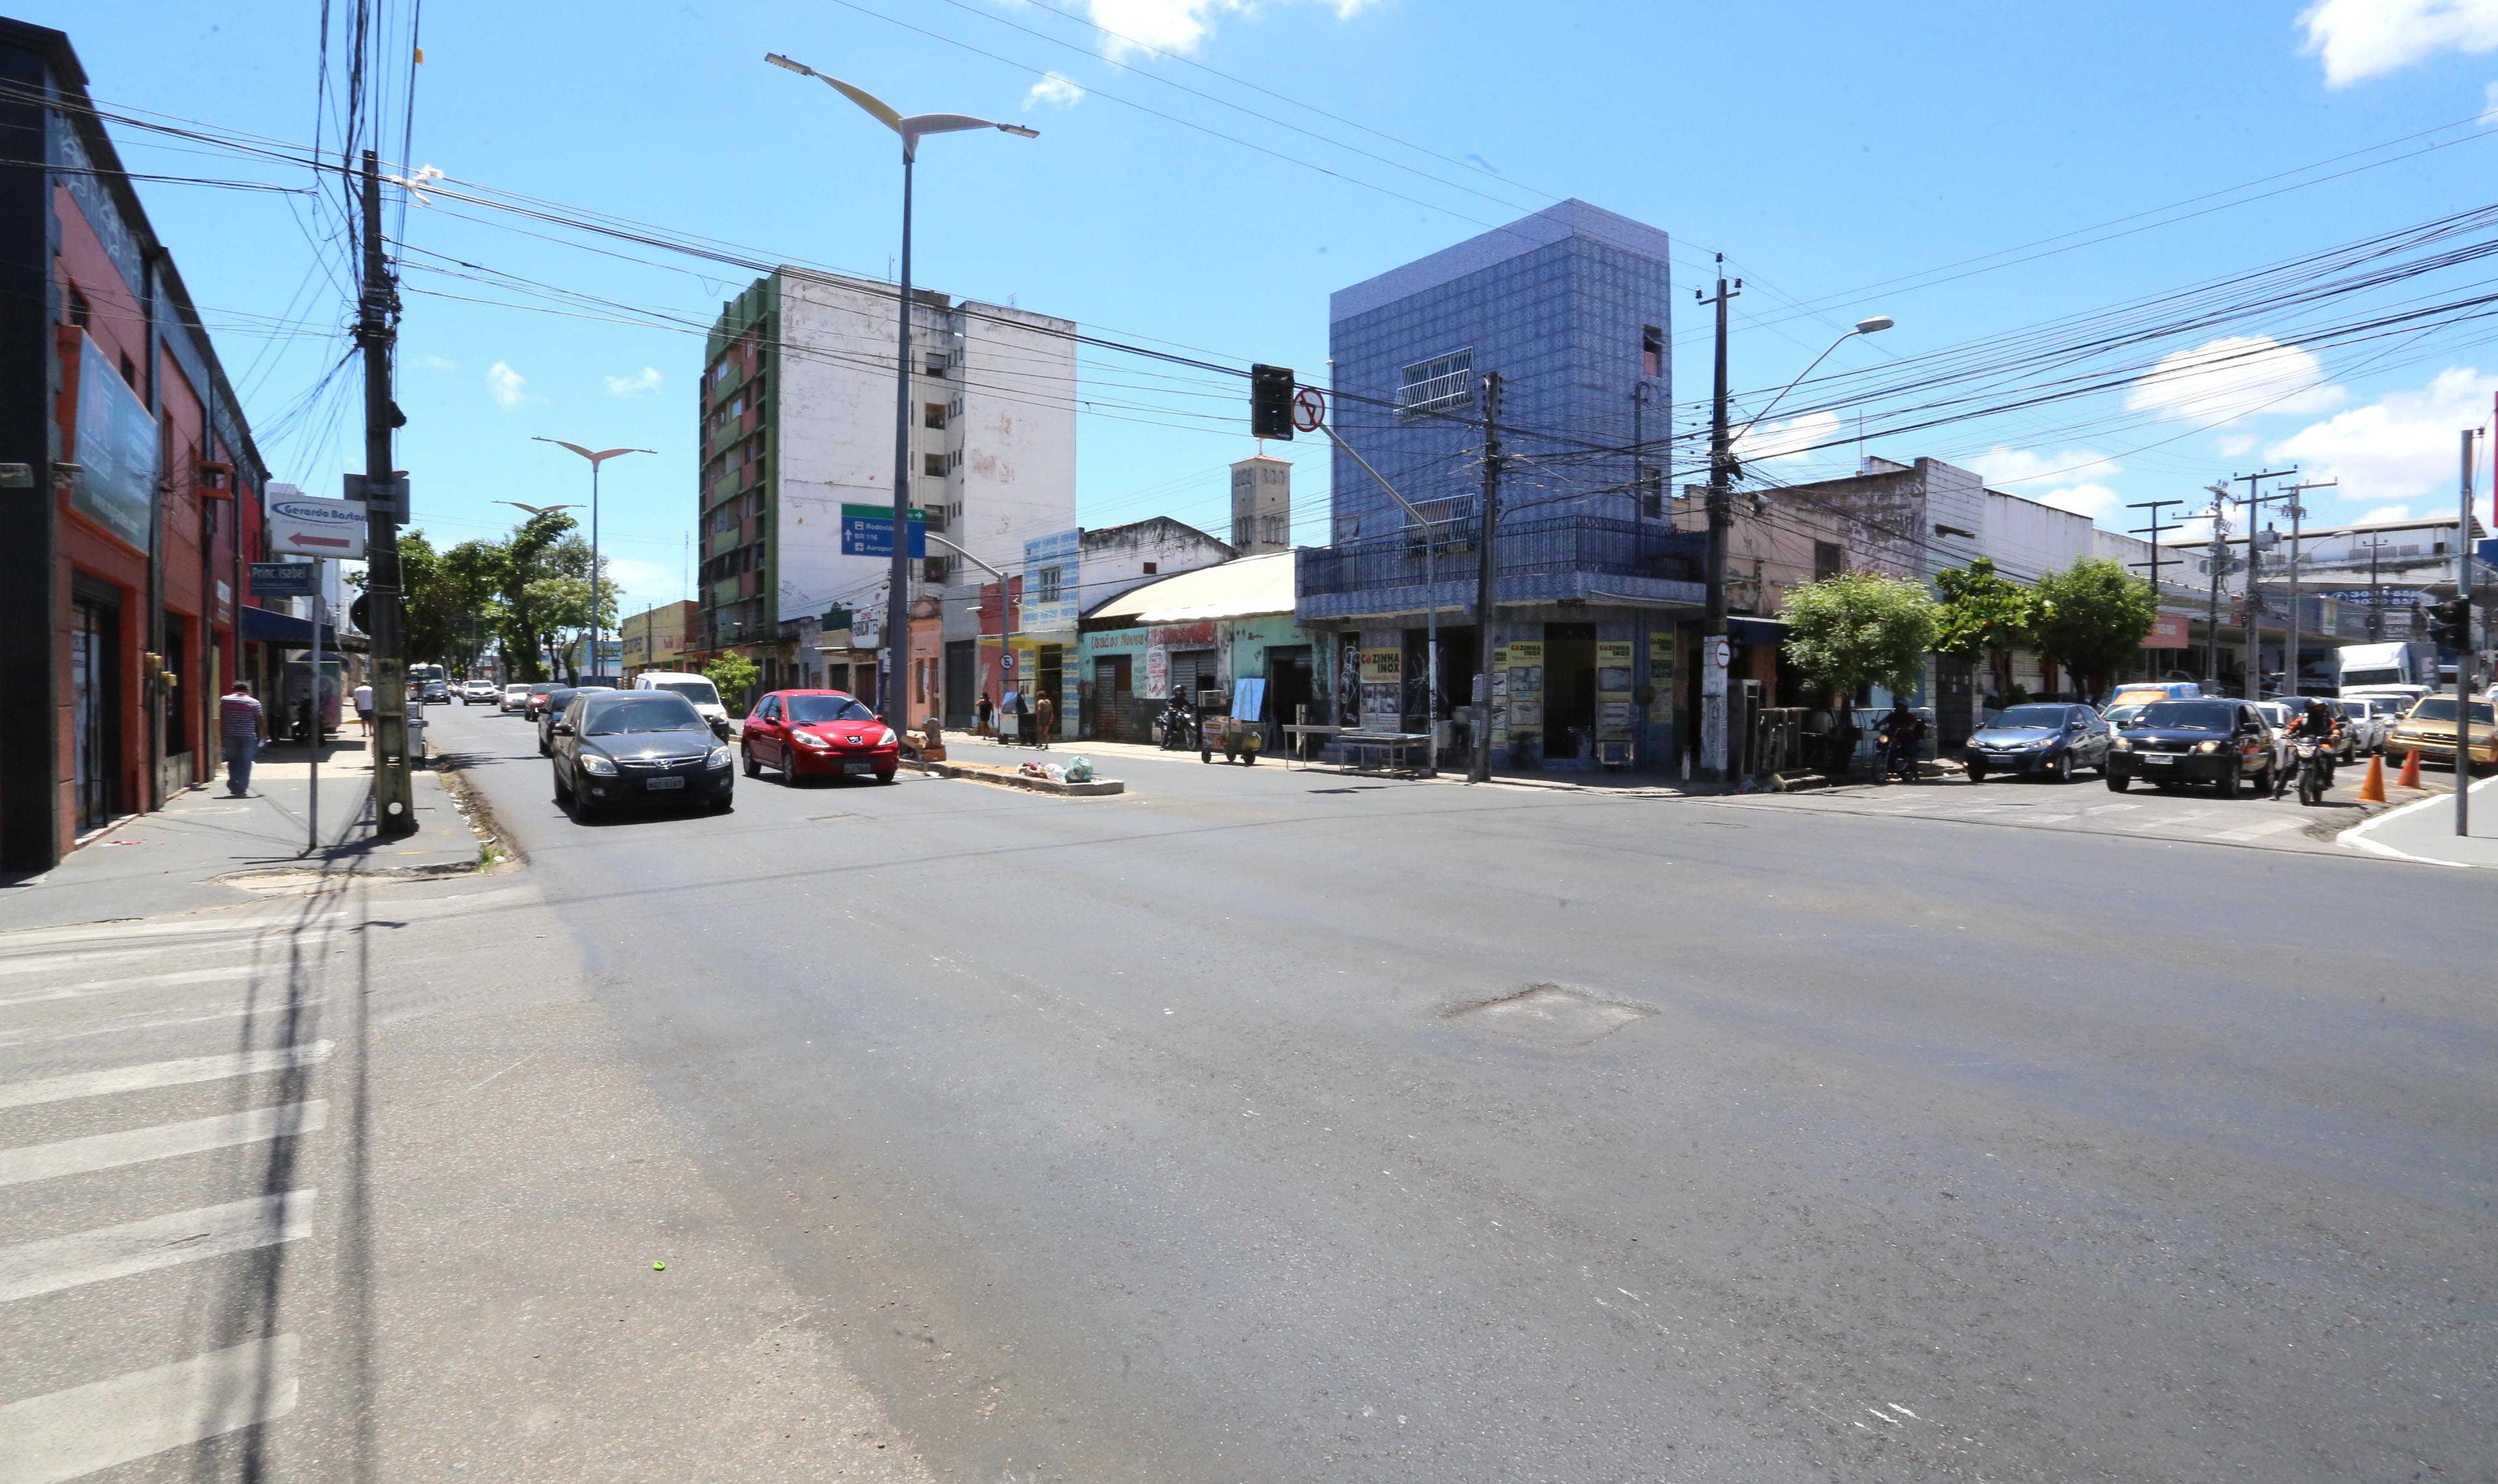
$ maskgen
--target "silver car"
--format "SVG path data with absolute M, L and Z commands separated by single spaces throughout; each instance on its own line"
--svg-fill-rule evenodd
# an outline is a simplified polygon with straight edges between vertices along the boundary
M 2394 723 L 2401 715 L 2401 709 L 2393 703 L 2382 700 L 2351 699 L 2337 703 L 2345 717 L 2345 729 L 2353 736 L 2354 752 L 2358 754 L 2383 754 Z
M 516 682 L 504 685 L 500 694 L 499 710 L 504 713 L 526 711 L 531 687 L 528 682 Z

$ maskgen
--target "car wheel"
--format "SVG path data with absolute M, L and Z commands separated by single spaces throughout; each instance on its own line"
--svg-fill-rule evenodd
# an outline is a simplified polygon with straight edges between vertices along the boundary
M 751 744 L 741 748 L 742 773 L 749 778 L 758 777 L 762 769 L 753 754 Z
M 2103 771 L 2104 783 L 2111 792 L 2123 793 L 2128 790 L 2130 780 L 2128 775 Z
M 2068 784 L 2072 781 L 2073 771 L 2070 753 L 2058 756 L 2049 772 L 2050 779 L 2059 784 Z
M 728 812 L 733 805 L 733 792 L 711 802 L 709 805 L 710 811 L 715 814 Z
M 1967 779 L 1972 786 L 1983 782 L 1986 776 L 1985 768 L 1973 763 L 1967 767 Z
M 555 799 L 560 805 L 569 803 L 572 797 L 570 788 L 566 784 L 560 769 L 551 769 Z
M 2231 799 L 2239 797 L 2241 790 L 2241 764 L 2233 759 L 2227 766 L 2215 787 L 2222 797 Z
M 897 771 L 891 772 L 885 772 L 877 774 L 874 778 L 879 785 L 893 785 L 897 780 Z

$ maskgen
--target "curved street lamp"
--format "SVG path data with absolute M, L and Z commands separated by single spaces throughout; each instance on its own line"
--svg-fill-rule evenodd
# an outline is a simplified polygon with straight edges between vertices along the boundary
M 592 477 L 591 508 L 592 512 L 592 551 L 591 641 L 587 657 L 591 673 L 594 676 L 601 674 L 598 647 L 600 633 L 601 576 L 599 558 L 599 531 L 598 511 L 599 470 L 604 461 L 615 457 L 635 453 L 656 455 L 657 451 L 638 448 L 618 448 L 594 452 L 581 445 L 562 440 L 533 435 L 533 440 L 565 448 L 590 461 Z M 575 505 L 549 508 L 580 508 Z
M 1038 138 L 1039 130 L 952 112 L 906 116 L 866 91 L 778 53 L 768 53 L 767 63 L 821 80 L 900 137 L 903 148 L 903 196 L 898 319 L 897 397 L 892 524 L 893 536 L 885 630 L 886 673 L 879 688 L 879 709 L 887 724 L 899 731 L 907 726 L 907 709 L 894 698 L 902 686 L 908 653 L 908 584 L 910 486 L 911 319 L 911 259 L 913 170 L 918 141 L 933 134 L 989 128 L 1023 138 Z
M 1730 442 L 1738 442 L 1768 418 L 1770 412 L 1841 344 L 1852 338 L 1876 333 L 1894 327 L 1896 320 L 1886 315 L 1876 315 L 1861 320 L 1850 330 L 1838 337 L 1806 367 L 1804 371 L 1782 389 L 1760 413 L 1751 418 Z

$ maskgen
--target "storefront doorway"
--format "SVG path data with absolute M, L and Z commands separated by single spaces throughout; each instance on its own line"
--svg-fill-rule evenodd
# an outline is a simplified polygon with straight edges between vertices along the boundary
M 71 653 L 73 730 L 73 775 L 78 830 L 81 834 L 105 825 L 117 812 L 120 743 L 120 690 L 117 668 L 119 616 L 117 609 L 80 598 L 74 601 Z
M 1265 712 L 1267 719 L 1282 724 L 1295 724 L 1298 719 L 1298 707 L 1313 706 L 1315 687 L 1310 646 L 1270 647 L 1265 652 L 1267 690 Z
M 1047 696 L 1058 712 L 1065 712 L 1063 660 L 1064 647 L 1056 645 L 1039 646 L 1036 658 L 1035 696 Z M 1060 714 L 1056 722 L 1062 729 L 1066 724 L 1067 718 Z
M 1133 705 L 1133 657 L 1128 655 L 1096 657 L 1093 684 L 1094 734 L 1103 741 L 1128 742 Z
M 943 693 L 945 708 L 945 724 L 947 730 L 967 730 L 975 724 L 974 707 L 977 694 L 976 667 L 977 640 L 947 642 L 945 647 Z
M 1552 623 L 1545 624 L 1545 728 L 1544 756 L 1548 763 L 1592 757 L 1596 711 L 1596 626 L 1592 623 Z

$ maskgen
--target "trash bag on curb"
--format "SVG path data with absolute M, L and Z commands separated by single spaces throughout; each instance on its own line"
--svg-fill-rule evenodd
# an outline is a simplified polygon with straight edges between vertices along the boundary
M 1094 770 L 1088 758 L 1078 755 L 1069 761 L 1065 768 L 1065 781 L 1075 783 L 1092 782 Z

